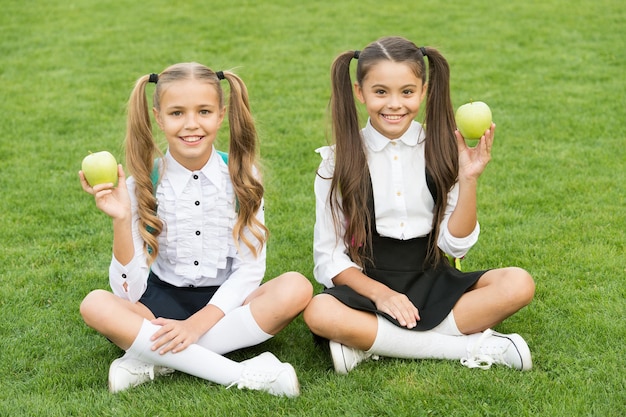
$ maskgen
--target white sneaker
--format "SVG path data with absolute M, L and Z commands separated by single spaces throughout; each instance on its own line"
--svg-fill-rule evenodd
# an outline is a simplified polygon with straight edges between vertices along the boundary
M 524 371 L 532 369 L 532 360 L 530 351 L 528 345 L 520 335 L 516 334 L 502 334 L 487 328 L 474 344 L 472 348 L 468 350 L 469 357 L 461 359 L 461 363 L 469 368 L 489 369 L 493 363 L 499 364 Z
M 131 357 L 124 356 L 113 361 L 110 366 L 108 380 L 109 391 L 115 393 L 137 386 L 145 382 L 152 380 L 156 377 L 173 373 L 174 369 L 159 366 L 141 361 Z
M 347 374 L 352 370 L 360 363 L 370 358 L 378 361 L 378 356 L 370 354 L 358 349 L 346 346 L 340 343 L 333 341 L 329 341 L 330 352 L 335 371 L 340 374 Z
M 236 385 L 240 389 L 244 388 L 256 390 L 264 391 L 276 396 L 297 397 L 300 393 L 299 384 L 295 370 L 290 364 L 281 362 L 269 351 L 255 357 L 242 362 L 245 367 L 240 379 L 231 385 Z

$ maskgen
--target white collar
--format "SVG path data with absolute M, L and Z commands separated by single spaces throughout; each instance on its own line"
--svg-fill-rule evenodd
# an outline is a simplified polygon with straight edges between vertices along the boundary
M 165 160 L 167 168 L 167 176 L 177 196 L 177 198 L 194 174 L 199 172 L 215 185 L 220 191 L 223 187 L 223 183 L 221 179 L 222 174 L 220 166 L 220 162 L 223 163 L 222 159 L 213 147 L 210 158 L 204 166 L 198 171 L 190 171 L 175 160 L 168 149 L 165 155 Z
M 379 152 L 391 143 L 401 141 L 408 146 L 416 146 L 420 140 L 424 138 L 424 133 L 421 124 L 413 120 L 407 130 L 400 138 L 391 140 L 383 135 L 375 129 L 371 123 L 369 118 L 366 125 L 362 131 L 365 142 L 370 149 L 375 152 Z

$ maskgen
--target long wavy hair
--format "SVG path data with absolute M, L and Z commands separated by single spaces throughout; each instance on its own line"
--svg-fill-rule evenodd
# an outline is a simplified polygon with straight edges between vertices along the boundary
M 258 144 L 258 136 L 250 109 L 247 89 L 243 81 L 235 74 L 229 71 L 222 71 L 223 77 L 229 82 L 230 94 L 228 101 L 228 112 L 230 133 L 228 169 L 238 203 L 238 217 L 232 233 L 236 242 L 243 242 L 257 256 L 268 236 L 268 229 L 255 216 L 261 205 L 264 192 L 264 188 L 255 170 Z M 154 167 L 155 158 L 163 156 L 154 138 L 146 93 L 146 85 L 151 79 L 151 75 L 145 75 L 137 80 L 128 103 L 127 131 L 125 141 L 126 165 L 136 184 L 135 191 L 138 204 L 138 213 L 140 221 L 139 231 L 144 241 L 144 248 L 149 265 L 157 258 L 159 251 L 157 236 L 163 231 L 163 224 L 156 214 L 157 204 L 153 182 L 151 177 Z M 159 74 L 153 97 L 153 107 L 160 110 L 160 99 L 166 88 L 177 81 L 193 79 L 211 84 L 219 94 L 220 108 L 224 106 L 224 94 L 217 73 L 205 66 L 197 63 L 181 63 L 169 67 Z M 257 243 L 252 242 L 244 232 L 249 229 Z
M 337 231 L 340 211 L 344 214 L 346 231 L 343 237 L 351 259 L 360 266 L 364 266 L 365 261 L 371 254 L 371 221 L 367 201 L 371 193 L 371 181 L 353 91 L 353 86 L 350 76 L 350 62 L 357 58 L 356 81 L 360 86 L 372 67 L 382 61 L 404 63 L 410 67 L 418 78 L 428 83 L 424 124 L 426 133 L 425 146 L 426 168 L 436 186 L 437 196 L 426 261 L 432 265 L 438 264 L 444 258 L 436 243 L 447 202 L 448 193 L 458 178 L 458 152 L 454 132 L 456 127 L 449 86 L 449 65 L 441 53 L 434 48 L 428 47 L 419 48 L 413 42 L 401 37 L 385 37 L 371 43 L 361 51 L 350 50 L 339 55 L 332 64 L 331 73 L 332 92 L 330 102 L 332 137 L 335 144 L 335 166 L 330 189 L 330 204 Z M 425 56 L 429 64 L 427 70 Z

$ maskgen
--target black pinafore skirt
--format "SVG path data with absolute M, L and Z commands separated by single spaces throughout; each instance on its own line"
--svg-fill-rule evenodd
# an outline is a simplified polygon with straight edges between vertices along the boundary
M 462 295 L 471 288 L 486 271 L 462 272 L 455 268 L 444 258 L 437 267 L 427 266 L 425 259 L 428 247 L 428 236 L 402 240 L 381 236 L 376 230 L 373 197 L 370 197 L 370 211 L 372 222 L 372 260 L 365 265 L 364 274 L 407 296 L 419 311 L 420 321 L 412 330 L 423 331 L 432 329 L 442 322 Z M 347 306 L 359 310 L 380 314 L 396 325 L 402 327 L 398 321 L 387 314 L 379 311 L 371 300 L 359 294 L 350 287 L 344 285 L 325 289 L 324 293 L 332 295 Z

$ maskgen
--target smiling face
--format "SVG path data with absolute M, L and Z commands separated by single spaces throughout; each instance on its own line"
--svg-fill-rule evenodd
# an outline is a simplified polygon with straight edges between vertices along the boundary
M 411 66 L 406 63 L 381 60 L 371 66 L 360 84 L 355 82 L 355 92 L 359 101 L 365 105 L 372 125 L 378 132 L 390 139 L 397 139 L 405 133 L 417 115 L 427 90 L 427 85 L 417 76 Z
M 215 86 L 208 82 L 194 79 L 186 79 L 169 83 L 161 94 L 159 101 L 159 108 L 154 108 L 153 111 L 158 125 L 164 133 L 168 143 L 171 155 L 182 165 L 191 171 L 201 169 L 211 156 L 212 148 L 225 115 L 225 108 L 220 105 L 220 98 Z

